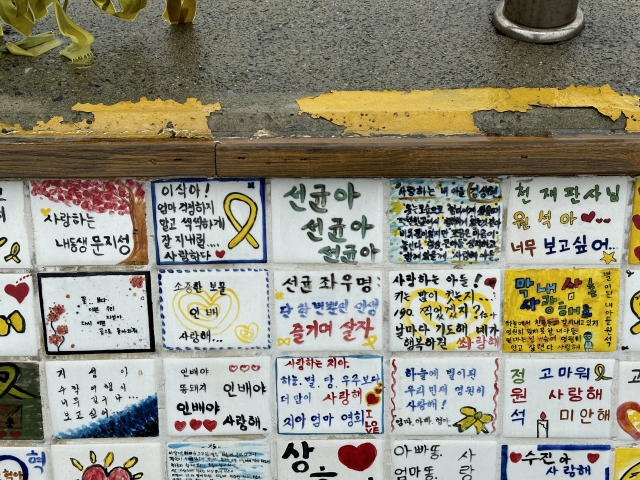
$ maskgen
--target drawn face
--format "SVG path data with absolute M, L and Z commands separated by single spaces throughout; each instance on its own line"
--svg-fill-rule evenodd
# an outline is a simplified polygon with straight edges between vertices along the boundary
M 585 332 L 583 335 L 585 340 L 588 341 L 590 341 L 592 339 L 593 335 L 591 332 Z

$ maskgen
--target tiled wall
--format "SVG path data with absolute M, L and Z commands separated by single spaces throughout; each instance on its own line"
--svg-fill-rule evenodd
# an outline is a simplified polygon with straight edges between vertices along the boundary
M 241 478 L 461 479 L 558 478 L 631 479 L 640 467 L 640 450 L 629 449 L 640 436 L 640 272 L 640 205 L 633 205 L 640 187 L 631 177 L 491 178 L 487 179 L 228 179 L 0 182 L 0 394 L 0 478 L 109 480 L 169 478 L 174 479 Z

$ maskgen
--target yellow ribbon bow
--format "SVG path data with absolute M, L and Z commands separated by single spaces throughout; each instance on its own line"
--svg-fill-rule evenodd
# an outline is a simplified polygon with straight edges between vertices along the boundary
M 16 310 L 7 317 L 0 315 L 0 337 L 7 336 L 12 328 L 18 333 L 23 333 L 25 330 L 25 320 L 19 311 Z
M 459 432 L 461 433 L 474 426 L 476 429 L 477 434 L 482 433 L 488 434 L 485 424 L 494 420 L 493 415 L 489 414 L 485 414 L 472 407 L 462 407 L 459 412 L 466 416 L 454 424 L 453 426 L 457 427 Z

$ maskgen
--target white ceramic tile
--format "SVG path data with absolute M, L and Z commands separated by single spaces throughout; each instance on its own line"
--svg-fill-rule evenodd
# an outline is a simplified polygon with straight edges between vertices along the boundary
M 235 348 L 246 349 L 270 348 L 269 286 L 267 270 L 249 269 L 185 270 L 167 270 L 161 269 L 159 273 L 160 301 L 164 348 L 172 350 L 202 350 Z
M 31 268 L 30 247 L 30 241 L 25 222 L 25 199 L 23 181 L 0 181 L 0 220 L 3 229 L 0 239 L 0 269 L 7 268 Z
M 51 463 L 48 449 L 41 446 L 25 447 L 8 447 L 4 446 L 0 448 L 0 478 L 8 480 L 49 480 L 51 477 Z
M 495 476 L 497 447 L 495 442 L 483 441 L 414 440 L 398 440 L 393 443 L 392 460 L 393 464 L 394 480 L 420 479 L 477 480 L 494 480 Z
M 39 345 L 34 306 L 34 297 L 33 282 L 31 274 L 0 274 L 0 356 L 37 355 Z
M 565 479 L 588 478 L 594 480 L 609 480 L 610 445 L 577 445 L 547 444 L 545 445 L 502 445 L 502 469 L 501 480 L 538 480 L 542 478 Z
M 624 278 L 625 288 L 625 295 L 622 303 L 623 307 L 623 318 L 622 325 L 620 329 L 620 342 L 625 350 L 634 351 L 640 351 L 640 270 L 626 270 L 626 274 L 621 274 Z
M 271 480 L 271 465 L 270 443 L 265 441 L 252 441 L 248 442 L 234 441 L 227 442 L 205 443 L 169 443 L 167 455 L 167 475 L 169 480 L 177 480 L 198 479 L 202 480 L 225 479 L 238 479 Z
M 89 444 L 78 444 L 56 445 L 51 446 L 54 471 L 54 480 L 91 480 L 95 479 L 128 480 L 141 478 L 159 480 L 163 478 L 162 471 L 161 446 L 156 443 L 139 443 Z
M 150 276 L 149 272 L 121 273 L 109 273 L 85 273 L 53 274 L 43 273 L 38 275 L 46 353 L 50 355 L 113 352 L 142 352 L 155 350 L 152 322 Z
M 618 366 L 618 390 L 616 414 L 618 438 L 626 440 L 640 440 L 640 361 L 634 361 L 632 362 L 620 362 Z
M 43 440 L 43 425 L 41 399 L 39 364 L 35 362 L 0 362 L 0 441 L 15 440 Z
M 615 375 L 614 370 L 615 359 L 556 359 L 506 358 L 503 396 L 504 400 L 503 433 L 505 437 L 561 438 L 608 438 L 610 433 L 612 400 L 612 387 Z
M 383 349 L 381 271 L 358 270 L 354 271 L 276 271 L 274 292 L 277 324 L 277 348 L 284 350 L 315 351 L 349 350 L 354 351 L 368 351 Z
M 383 358 L 378 356 L 342 356 L 338 357 L 277 357 L 276 368 L 278 434 L 316 434 L 320 433 L 335 434 L 378 434 L 383 433 L 384 396 L 383 391 Z
M 616 268 L 606 269 L 582 268 L 506 270 L 504 277 L 504 310 L 503 351 L 510 353 L 612 352 L 616 349 L 618 327 L 618 300 L 620 288 L 620 270 Z
M 274 261 L 280 263 L 329 263 L 360 264 L 381 263 L 383 259 L 383 180 L 365 179 L 271 179 L 272 236 Z
M 158 406 L 155 377 L 154 363 L 153 359 L 128 359 L 125 360 L 46 361 L 46 370 L 50 412 L 54 438 L 64 439 L 73 438 L 102 438 L 158 436 Z
M 507 227 L 506 257 L 508 262 L 536 265 L 579 264 L 604 264 L 619 265 L 624 251 L 623 234 L 628 183 L 627 177 L 588 176 L 584 177 L 545 177 L 511 178 L 508 215 L 505 220 Z
M 158 265 L 213 263 L 266 262 L 265 196 L 264 179 L 248 178 L 244 179 L 193 179 L 167 180 L 152 182 L 157 260 Z
M 389 307 L 391 350 L 396 351 L 497 351 L 500 347 L 501 302 L 500 295 L 502 289 L 501 272 L 497 269 L 489 269 L 459 270 L 450 269 L 446 270 L 416 270 L 394 271 L 389 273 Z
M 424 357 L 396 358 L 391 359 L 392 381 L 392 401 L 391 414 L 392 430 L 398 434 L 443 435 L 476 435 L 493 433 L 496 429 L 497 414 L 498 372 L 498 358 L 482 357 L 470 357 L 434 358 Z
M 383 480 L 384 442 L 376 440 L 369 440 L 359 441 L 351 439 L 331 440 L 317 440 L 311 439 L 299 440 L 294 439 L 290 441 L 284 440 L 278 441 L 278 480 L 306 480 L 310 478 L 344 480 Z
M 501 185 L 499 179 L 391 179 L 390 203 L 389 208 L 390 238 L 389 261 L 396 263 L 489 263 L 498 261 L 500 257 L 502 221 L 502 200 Z
M 31 180 L 30 185 L 32 218 L 33 218 L 36 258 L 39 265 L 148 265 L 148 250 L 145 191 L 141 182 L 128 179 L 110 180 Z
M 164 359 L 166 407 L 168 434 L 176 436 L 265 434 L 271 431 L 271 411 L 270 407 L 271 391 L 270 357 L 224 357 L 226 358 L 173 359 Z

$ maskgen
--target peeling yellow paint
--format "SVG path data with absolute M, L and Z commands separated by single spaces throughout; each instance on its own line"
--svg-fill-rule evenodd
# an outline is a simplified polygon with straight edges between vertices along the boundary
M 552 88 L 479 88 L 448 90 L 439 89 L 424 91 L 401 92 L 397 91 L 335 91 L 315 97 L 308 97 L 297 100 L 300 109 L 299 114 L 308 113 L 314 118 L 324 118 L 337 125 L 346 126 L 344 134 L 377 135 L 382 134 L 405 135 L 453 135 L 481 133 L 474 123 L 473 112 L 492 110 L 500 112 L 513 111 L 524 112 L 536 106 L 545 107 L 591 107 L 615 121 L 623 114 L 627 117 L 626 130 L 630 132 L 640 132 L 640 114 L 639 97 L 615 92 L 608 84 L 598 87 L 573 85 L 564 89 Z
M 75 111 L 92 113 L 94 117 L 93 121 L 83 120 L 77 123 L 65 122 L 63 117 L 57 115 L 46 122 L 38 121 L 32 129 L 25 129 L 21 126 L 0 121 L 0 130 L 4 135 L 19 136 L 54 136 L 96 138 L 169 138 L 174 137 L 197 138 L 208 138 L 212 135 L 207 123 L 207 117 L 213 112 L 221 109 L 220 103 L 208 104 L 203 105 L 198 99 L 190 98 L 183 104 L 170 100 L 156 100 L 150 101 L 143 97 L 137 102 L 124 101 L 113 105 L 95 104 L 76 104 L 71 109 Z

